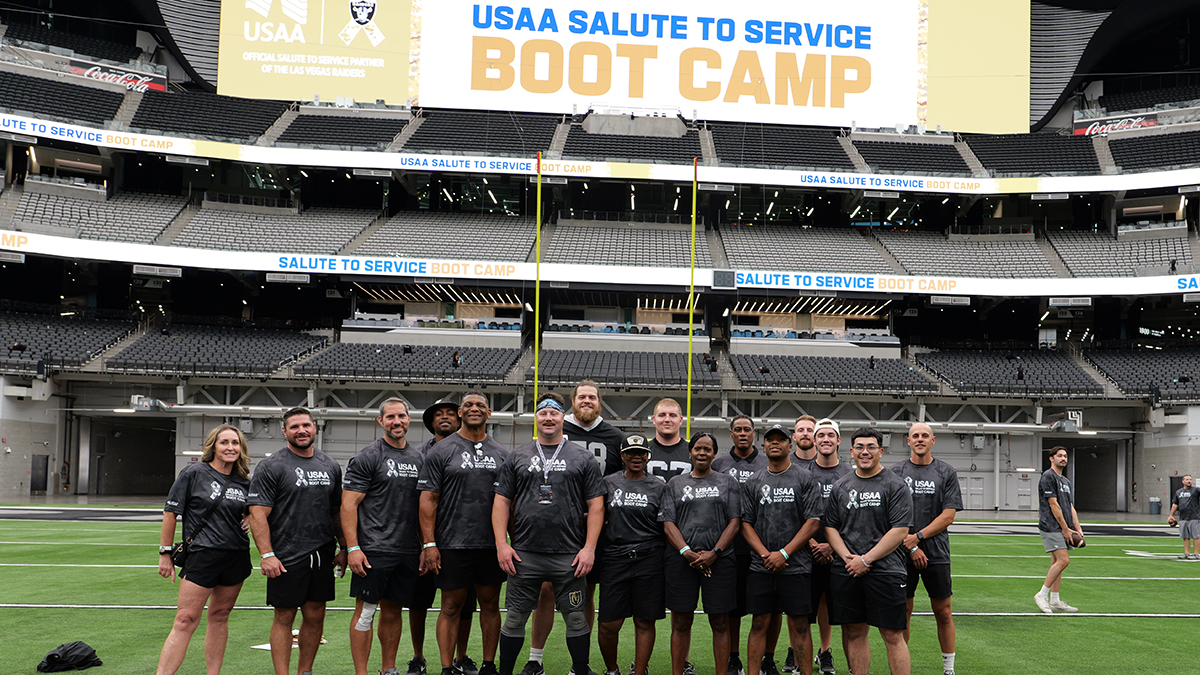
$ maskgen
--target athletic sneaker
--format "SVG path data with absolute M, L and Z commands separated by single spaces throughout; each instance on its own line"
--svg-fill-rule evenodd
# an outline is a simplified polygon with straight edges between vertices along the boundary
M 635 675 L 636 670 L 635 666 L 637 665 L 635 663 L 631 663 L 628 671 L 628 675 Z M 645 671 L 645 675 L 650 675 L 650 669 L 648 663 Z
M 396 668 L 392 667 L 383 672 L 382 675 L 400 675 L 400 671 Z
M 954 670 L 944 670 L 943 675 L 955 675 L 955 674 Z
M 426 660 L 422 657 L 416 657 L 408 662 L 407 671 L 407 675 L 427 675 L 427 667 Z
M 730 654 L 728 661 L 727 672 L 728 675 L 745 675 L 743 664 L 738 654 Z
M 520 675 L 545 675 L 545 671 L 542 662 L 531 660 L 530 659 L 520 673 Z
M 467 655 L 453 661 L 453 667 L 455 671 L 461 675 L 479 675 L 479 670 L 474 661 Z
M 1038 607 L 1043 613 L 1052 614 L 1053 610 L 1049 601 L 1048 597 L 1044 597 L 1040 594 L 1035 594 L 1034 599 Z
M 588 675 L 600 675 L 594 671 L 590 670 L 590 666 Z M 575 675 L 573 668 L 569 671 L 568 670 L 568 675 Z
M 1192 554 L 1182 554 L 1178 556 L 1177 555 L 1177 559 L 1184 560 L 1188 560 L 1192 559 Z
M 1069 605 L 1060 600 L 1056 602 L 1051 602 L 1049 605 L 1053 610 L 1065 612 L 1076 612 L 1079 610 L 1077 608 Z
M 835 675 L 836 671 L 834 666 L 832 652 L 830 648 L 823 651 L 818 651 L 817 658 L 817 663 L 820 675 Z
M 764 656 L 761 662 L 760 669 L 761 675 L 780 675 L 780 672 L 775 661 Z
M 494 662 L 485 661 L 480 668 L 479 675 L 498 675 L 498 671 L 496 666 Z
M 796 670 L 794 650 L 790 647 L 789 647 L 786 654 L 784 665 L 782 669 L 782 673 L 791 673 Z
M 697 675 L 696 670 L 693 664 L 689 661 L 685 661 L 685 664 L 682 673 L 685 675 Z
M 1200 554 L 1189 554 L 1188 557 L 1189 560 L 1200 560 Z

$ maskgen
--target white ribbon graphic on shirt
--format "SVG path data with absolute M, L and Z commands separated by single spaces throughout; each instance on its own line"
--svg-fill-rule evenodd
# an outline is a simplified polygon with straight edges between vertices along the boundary
M 915 491 L 913 487 L 913 480 L 911 476 L 906 476 L 905 479 L 910 491 L 910 494 L 915 494 Z
M 377 0 L 350 0 L 349 4 L 351 19 L 344 29 L 339 33 L 339 37 L 349 46 L 360 32 L 365 32 L 373 46 L 377 46 L 383 41 L 385 37 L 374 21 L 377 5 Z
M 394 460 L 388 459 L 386 462 L 388 469 L 386 477 L 399 477 L 400 473 L 396 467 Z
M 621 489 L 616 489 L 612 500 L 609 505 L 612 506 L 623 506 L 623 502 L 622 495 L 623 493 Z
M 686 501 L 694 499 L 693 490 L 692 486 L 684 486 L 684 493 L 680 501 Z
M 541 471 L 541 461 L 540 457 L 535 456 L 531 457 L 530 464 L 527 470 L 531 472 Z
M 295 468 L 295 470 L 297 477 L 296 487 L 308 487 L 309 483 L 305 477 L 303 469 L 299 467 Z
M 857 490 L 851 490 L 849 493 L 849 501 L 846 508 L 860 508 L 857 500 L 858 496 Z
M 770 492 L 770 486 L 764 484 L 761 488 L 762 497 L 760 499 L 760 504 L 773 504 Z
M 462 452 L 461 455 L 463 461 L 460 466 L 461 469 L 471 469 L 475 468 L 473 460 L 469 452 Z
M 210 496 L 210 500 L 215 500 L 219 496 L 221 492 L 221 488 L 220 484 L 216 481 L 212 481 L 210 485 L 212 490 L 212 494 Z

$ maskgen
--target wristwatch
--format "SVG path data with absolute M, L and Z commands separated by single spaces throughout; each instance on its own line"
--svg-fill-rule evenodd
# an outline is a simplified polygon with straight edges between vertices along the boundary
M 710 550 L 719 556 L 722 552 L 722 549 L 719 547 L 715 546 Z
M 918 531 L 916 534 L 918 541 L 922 541 L 926 538 L 922 531 Z
M 160 555 L 170 555 L 173 549 L 173 546 L 161 546 L 160 544 L 159 551 Z

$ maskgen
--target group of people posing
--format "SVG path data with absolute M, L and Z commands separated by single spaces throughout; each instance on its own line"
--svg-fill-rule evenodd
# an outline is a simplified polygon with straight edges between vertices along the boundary
M 252 477 L 242 432 L 226 424 L 210 430 L 200 461 L 183 469 L 171 490 L 164 513 L 159 573 L 175 579 L 172 545 L 179 515 L 190 553 L 181 568 L 178 613 L 160 656 L 159 674 L 176 672 L 207 602 L 205 654 L 209 674 L 220 672 L 230 610 L 252 570 L 247 530 L 253 535 L 274 616 L 269 642 L 276 675 L 289 675 L 296 613 L 300 613 L 297 672 L 310 674 L 321 638 L 326 604 L 335 598 L 335 568 L 351 570 L 350 593 L 357 600 L 348 631 L 355 673 L 365 675 L 374 633 L 378 633 L 384 675 L 396 675 L 403 609 L 408 607 L 414 654 L 406 674 L 425 675 L 424 617 L 441 591 L 436 636 L 441 675 L 514 675 L 533 616 L 532 647 L 521 675 L 543 675 L 542 655 L 557 612 L 561 614 L 574 674 L 587 675 L 593 629 L 607 674 L 620 675 L 618 636 L 627 618 L 635 623 L 632 675 L 644 675 L 655 644 L 655 623 L 671 611 L 671 675 L 695 674 L 689 660 L 692 622 L 699 606 L 712 628 L 715 675 L 777 675 L 776 646 L 787 617 L 785 672 L 835 674 L 830 626 L 840 626 L 845 659 L 854 675 L 869 673 L 868 627 L 879 628 L 893 675 L 910 673 L 909 624 L 918 582 L 931 598 L 945 675 L 953 675 L 955 648 L 948 528 L 962 504 L 956 471 L 931 455 L 936 439 L 928 424 L 912 423 L 906 437 L 911 455 L 888 470 L 881 464 L 885 440 L 875 428 L 858 429 L 849 436 L 849 462 L 838 458 L 842 437 L 836 421 L 803 415 L 790 428 L 775 424 L 759 433 L 752 418 L 737 415 L 730 423 L 731 450 L 722 453 L 713 433 L 682 437 L 683 411 L 674 399 L 660 399 L 653 411 L 654 435 L 624 434 L 601 418 L 599 387 L 588 379 L 576 386 L 569 402 L 551 391 L 535 401 L 535 440 L 510 451 L 487 433 L 491 402 L 480 390 L 427 407 L 422 420 L 434 437 L 419 447 L 405 439 L 411 420 L 405 401 L 391 397 L 378 408 L 382 436 L 352 457 L 345 469 L 314 446 L 317 424 L 307 409 L 291 408 L 282 418 L 286 446 L 257 463 Z M 465 653 L 472 615 L 476 609 L 483 643 L 480 666 Z M 750 616 L 743 667 L 741 617 Z M 500 595 L 505 582 L 505 615 L 501 622 Z

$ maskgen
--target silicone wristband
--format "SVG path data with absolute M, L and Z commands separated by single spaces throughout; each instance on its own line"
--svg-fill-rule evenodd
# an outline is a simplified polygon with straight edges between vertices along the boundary
M 680 555 L 682 555 L 686 552 L 690 550 L 691 550 L 691 546 L 686 545 L 680 549 L 679 550 Z
M 785 559 L 785 561 L 789 560 L 790 558 L 789 554 L 783 549 L 781 548 L 779 551 L 783 556 Z
M 360 546 L 356 545 L 345 550 L 348 552 L 359 551 L 361 550 Z
M 437 547 L 437 546 L 436 542 L 428 542 L 422 546 L 422 550 L 428 549 L 430 548 Z
M 267 552 L 269 553 L 262 554 L 260 557 L 261 561 L 271 557 L 275 557 L 276 554 L 273 552 Z

